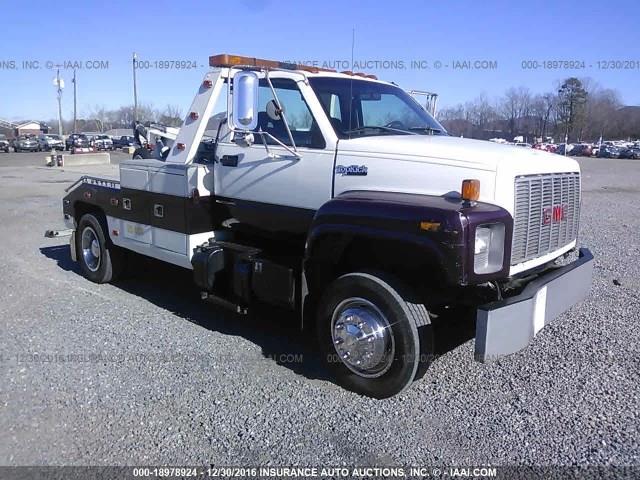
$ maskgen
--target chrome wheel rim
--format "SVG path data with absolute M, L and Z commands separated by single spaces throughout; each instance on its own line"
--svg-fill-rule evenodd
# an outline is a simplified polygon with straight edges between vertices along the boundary
M 332 340 L 336 353 L 345 366 L 355 373 L 363 377 L 370 378 L 378 377 L 386 373 L 392 364 L 395 353 L 395 342 L 390 328 L 390 324 L 384 314 L 371 302 L 362 298 L 348 298 L 340 303 L 334 310 L 331 324 Z
M 98 237 L 95 231 L 92 227 L 86 226 L 82 233 L 81 240 L 81 246 L 84 262 L 88 269 L 93 272 L 97 271 L 99 269 L 101 261 L 101 252 Z

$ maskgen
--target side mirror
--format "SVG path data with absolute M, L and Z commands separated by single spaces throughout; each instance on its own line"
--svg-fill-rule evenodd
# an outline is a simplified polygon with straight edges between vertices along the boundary
M 243 71 L 235 74 L 233 78 L 233 100 L 231 116 L 231 127 L 240 130 L 246 131 L 255 129 L 258 121 L 257 115 L 258 91 L 259 80 L 256 73 L 249 71 Z

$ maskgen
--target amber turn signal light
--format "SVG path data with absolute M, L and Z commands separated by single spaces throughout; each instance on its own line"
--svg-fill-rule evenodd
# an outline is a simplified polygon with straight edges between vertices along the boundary
M 441 225 L 440 222 L 426 221 L 421 221 L 419 225 L 420 229 L 424 231 L 434 232 L 439 230 Z
M 467 179 L 462 182 L 461 196 L 463 200 L 470 201 L 478 201 L 480 194 L 480 181 L 476 179 Z

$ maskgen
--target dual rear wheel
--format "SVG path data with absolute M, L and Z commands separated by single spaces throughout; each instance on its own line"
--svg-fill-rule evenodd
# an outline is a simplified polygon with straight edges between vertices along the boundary
M 125 263 L 125 255 L 123 250 L 113 244 L 107 236 L 108 231 L 105 218 L 101 214 L 88 213 L 81 216 L 75 235 L 75 250 L 83 276 L 96 283 L 106 283 L 116 279 L 123 270 Z

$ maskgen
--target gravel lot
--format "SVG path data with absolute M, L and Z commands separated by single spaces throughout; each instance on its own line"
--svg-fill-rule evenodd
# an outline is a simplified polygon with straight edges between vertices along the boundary
M 201 302 L 187 272 L 150 261 L 139 262 L 138 274 L 114 285 L 95 285 L 82 278 L 71 261 L 66 239 L 43 239 L 45 228 L 62 228 L 61 200 L 64 188 L 82 173 L 117 176 L 116 166 L 56 169 L 43 167 L 43 154 L 0 154 L 0 222 L 4 226 L 0 256 L 0 316 L 2 320 L 0 376 L 0 464 L 11 465 L 123 465 L 146 464 L 248 465 L 495 465 L 640 465 L 640 214 L 640 161 L 582 159 L 584 193 L 580 240 L 597 256 L 591 297 L 543 330 L 526 350 L 486 366 L 473 361 L 473 341 L 469 341 L 439 357 L 423 380 L 403 395 L 382 402 L 357 396 L 329 382 L 309 344 L 281 314 L 265 311 L 247 320 Z

